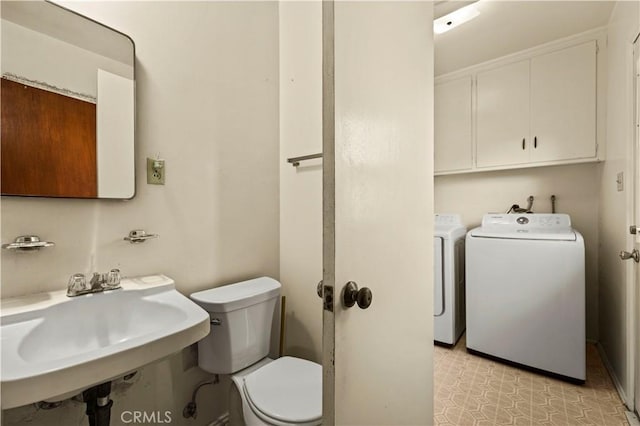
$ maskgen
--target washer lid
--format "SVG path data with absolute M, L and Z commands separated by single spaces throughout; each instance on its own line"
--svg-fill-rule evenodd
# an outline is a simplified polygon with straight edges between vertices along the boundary
M 244 384 L 246 393 L 255 407 L 268 417 L 281 421 L 291 423 L 303 423 L 312 422 L 320 419 L 322 415 L 322 367 L 318 364 L 302 359 L 290 357 L 282 357 L 262 367 L 244 378 Z

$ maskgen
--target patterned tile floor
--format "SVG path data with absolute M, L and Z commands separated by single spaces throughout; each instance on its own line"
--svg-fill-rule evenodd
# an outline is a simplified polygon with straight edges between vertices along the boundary
M 556 425 L 560 426 L 577 425 L 615 426 L 628 425 L 625 415 L 625 408 L 619 397 L 594 345 L 587 345 L 587 379 L 585 385 L 575 385 L 466 353 L 464 335 L 453 349 L 436 346 L 434 353 L 435 399 L 434 422 L 436 426 Z

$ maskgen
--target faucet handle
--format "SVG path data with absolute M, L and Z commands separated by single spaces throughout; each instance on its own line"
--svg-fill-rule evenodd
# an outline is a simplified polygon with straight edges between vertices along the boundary
M 86 283 L 86 279 L 84 274 L 80 273 L 77 273 L 70 276 L 68 284 L 67 295 L 75 295 L 83 291 L 87 290 Z
M 121 277 L 120 270 L 118 269 L 112 269 L 107 273 L 106 282 L 106 287 L 109 288 L 118 288 L 120 285 Z

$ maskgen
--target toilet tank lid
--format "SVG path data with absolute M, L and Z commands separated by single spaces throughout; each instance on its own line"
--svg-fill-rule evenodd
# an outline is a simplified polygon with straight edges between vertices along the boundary
M 278 296 L 280 290 L 281 284 L 273 278 L 267 277 L 260 277 L 254 279 L 218 287 L 190 294 L 190 298 L 208 312 L 213 313 L 228 312 L 244 308 L 273 298 Z

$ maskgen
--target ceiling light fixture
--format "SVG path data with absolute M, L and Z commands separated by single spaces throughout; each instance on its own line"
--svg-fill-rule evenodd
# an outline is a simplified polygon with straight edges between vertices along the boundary
M 434 20 L 434 34 L 442 34 L 478 16 L 480 13 L 476 7 L 472 4 L 464 7 Z

